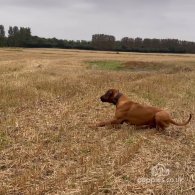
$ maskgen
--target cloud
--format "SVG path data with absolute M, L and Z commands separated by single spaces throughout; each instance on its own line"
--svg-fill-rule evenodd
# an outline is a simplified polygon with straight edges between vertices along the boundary
M 67 1 L 59 0 L 54 1 L 56 0 L 2 0 L 0 1 L 1 5 L 1 6 L 6 7 L 35 7 L 39 8 L 40 7 L 45 8 L 55 6 L 53 7 L 58 7 L 64 4 L 64 2 L 68 2 Z
M 190 0 L 186 1 L 180 0 L 166 0 L 162 1 L 154 0 L 92 0 L 0 0 L 0 24 L 3 24 L 8 27 L 10 25 L 27 26 L 31 27 L 33 34 L 45 37 L 54 37 L 66 39 L 85 39 L 90 40 L 93 33 L 105 33 L 114 35 L 118 40 L 124 36 L 158 38 L 176 38 L 190 40 L 195 40 L 195 36 L 194 32 L 195 28 L 195 22 L 193 18 L 195 17 L 195 0 Z

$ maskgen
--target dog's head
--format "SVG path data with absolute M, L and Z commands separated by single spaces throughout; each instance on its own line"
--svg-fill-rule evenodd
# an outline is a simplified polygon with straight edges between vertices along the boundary
M 118 100 L 122 94 L 118 92 L 120 91 L 119 90 L 113 89 L 109 89 L 105 94 L 100 97 L 101 101 L 104 102 L 113 103 L 115 106 L 117 104 Z

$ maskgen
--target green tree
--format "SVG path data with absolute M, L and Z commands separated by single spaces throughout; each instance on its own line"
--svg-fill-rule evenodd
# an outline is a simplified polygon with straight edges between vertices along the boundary
M 92 46 L 94 49 L 101 50 L 114 50 L 115 44 L 115 37 L 111 35 L 97 34 L 96 34 L 92 36 Z
M 6 44 L 5 30 L 3 25 L 0 25 L 0 47 L 7 45 Z
M 132 51 L 133 51 L 135 47 L 135 43 L 133 38 L 125 37 L 121 39 L 121 45 L 123 50 Z

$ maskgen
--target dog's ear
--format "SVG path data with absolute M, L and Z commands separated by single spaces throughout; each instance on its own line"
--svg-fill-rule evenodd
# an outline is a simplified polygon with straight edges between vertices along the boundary
M 115 97 L 119 94 L 119 90 L 118 89 L 114 89 L 113 92 L 114 97 Z
M 117 89 L 115 95 L 113 99 L 113 103 L 116 105 L 118 101 L 122 94 L 123 93 L 118 92 L 120 91 L 118 90 Z
M 108 90 L 106 94 L 110 97 L 111 96 L 114 94 L 113 90 Z

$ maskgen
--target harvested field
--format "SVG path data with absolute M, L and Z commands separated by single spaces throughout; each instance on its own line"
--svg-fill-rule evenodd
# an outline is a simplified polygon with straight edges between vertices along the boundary
M 184 127 L 171 126 L 164 132 L 159 132 L 153 128 L 144 130 L 123 124 L 121 128 L 104 127 L 100 128 L 90 128 L 89 125 L 112 117 L 114 113 L 114 106 L 100 102 L 99 98 L 108 88 L 117 88 L 133 100 L 142 103 L 157 106 L 169 110 L 176 121 L 186 120 L 190 113 L 195 114 L 195 55 L 142 54 L 132 53 L 100 52 L 52 49 L 0 49 L 0 182 L 0 194 L 25 194 L 75 194 L 122 194 L 139 195 L 146 194 L 187 194 L 191 195 L 195 193 L 195 127 L 194 115 L 190 124 Z M 157 171 L 158 165 L 164 170 L 163 175 Z M 113 62 L 117 68 L 112 67 Z

